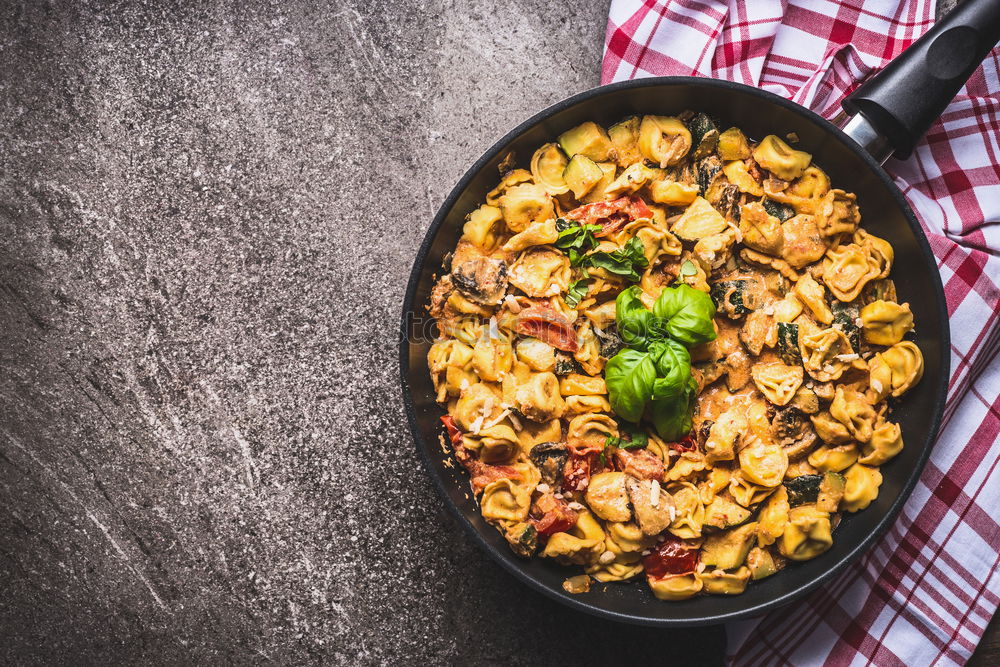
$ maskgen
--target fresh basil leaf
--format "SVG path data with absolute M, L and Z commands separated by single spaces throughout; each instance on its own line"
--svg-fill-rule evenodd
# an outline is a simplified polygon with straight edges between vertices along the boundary
M 598 244 L 594 234 L 602 229 L 602 226 L 585 224 L 579 225 L 565 226 L 559 233 L 555 246 L 561 250 L 569 257 L 572 266 L 577 266 L 584 257 L 585 253 L 593 249 Z M 556 228 L 559 229 L 558 219 Z
M 564 301 L 571 308 L 576 306 L 586 295 L 588 291 L 590 281 L 586 279 L 581 279 L 570 283 Z
M 643 304 L 640 297 L 641 291 L 636 285 L 621 292 L 616 299 L 616 321 L 619 334 L 626 345 L 639 350 L 646 350 L 652 341 L 662 339 L 666 333 L 661 323 Z
M 691 260 L 685 260 L 680 267 L 679 274 L 679 278 L 697 275 L 697 269 L 694 264 Z
M 606 463 L 606 455 L 609 448 L 616 448 L 628 450 L 643 448 L 647 447 L 649 442 L 647 434 L 626 423 L 619 423 L 619 428 L 627 437 L 620 437 L 608 436 L 605 441 L 605 444 L 600 456 L 602 463 Z
M 645 256 L 643 243 L 637 238 L 633 237 L 623 246 L 617 250 L 611 252 L 603 251 L 596 251 L 583 258 L 581 262 L 581 266 L 604 269 L 612 274 L 624 277 L 633 282 L 637 282 L 641 277 L 636 268 L 643 269 L 648 266 L 648 261 Z
M 666 321 L 664 327 L 668 334 L 689 347 L 713 340 L 717 337 L 712 321 L 716 311 L 715 306 L 710 296 L 685 284 L 669 287 L 663 290 L 653 307 L 653 312 L 655 316 Z
M 692 428 L 692 409 L 697 390 L 697 381 L 691 376 L 679 396 L 657 399 L 649 402 L 646 413 L 660 437 L 668 441 L 676 441 L 689 434 Z
M 652 393 L 652 387 L 656 377 L 656 369 L 651 357 L 646 353 L 630 349 L 623 349 L 608 361 L 605 370 L 605 381 L 608 391 L 608 397 L 612 408 L 619 417 L 629 422 L 638 422 L 641 418 Z
M 662 399 L 680 396 L 686 388 L 691 377 L 690 354 L 683 344 L 671 339 L 666 339 L 654 342 L 650 347 L 649 354 L 654 360 L 658 376 L 653 385 L 652 399 Z

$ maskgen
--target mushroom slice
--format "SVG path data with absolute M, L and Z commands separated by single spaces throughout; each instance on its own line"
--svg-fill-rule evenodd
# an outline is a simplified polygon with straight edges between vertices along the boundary
M 626 482 L 628 496 L 634 510 L 635 516 L 642 532 L 646 535 L 656 535 L 667 529 L 672 522 L 675 512 L 672 496 L 660 487 L 659 482 L 655 480 L 641 480 L 628 476 Z
M 452 280 L 455 286 L 470 300 L 483 305 L 497 305 L 505 296 L 508 284 L 507 273 L 507 265 L 503 260 L 481 257 L 464 262 L 452 270 Z

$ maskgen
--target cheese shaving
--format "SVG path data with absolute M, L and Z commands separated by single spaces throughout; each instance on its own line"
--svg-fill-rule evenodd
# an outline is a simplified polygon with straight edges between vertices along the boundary
M 670 506 L 669 509 L 669 514 L 671 523 L 673 523 L 676 519 L 676 510 L 674 506 Z
M 469 431 L 474 434 L 478 434 L 482 426 L 483 422 L 485 418 L 483 415 L 479 415 L 470 425 Z
M 520 420 L 516 416 L 508 411 L 508 417 L 515 431 L 522 431 L 522 424 Z
M 501 422 L 510 415 L 509 410 L 504 410 L 495 418 L 482 426 L 483 429 L 487 429 L 493 427 Z
M 650 503 L 653 507 L 657 507 L 659 503 L 660 497 L 660 487 L 657 481 L 655 479 L 650 481 Z
M 835 355 L 835 359 L 842 362 L 847 362 L 855 360 L 860 358 L 858 354 L 854 353 L 844 354 Z
M 882 384 L 879 380 L 873 378 L 870 380 L 870 384 L 871 388 L 875 390 L 877 393 L 881 394 L 884 388 Z
M 488 335 L 490 340 L 499 340 L 500 336 L 496 319 L 494 316 L 489 319 L 488 330 Z
M 536 487 L 537 491 L 544 494 L 549 492 L 550 488 L 547 484 L 543 483 L 539 483 Z
M 508 294 L 504 299 L 504 302 L 507 306 L 511 313 L 516 314 L 520 313 L 521 307 L 514 296 Z
M 615 559 L 615 554 L 610 551 L 605 551 L 600 555 L 599 560 L 600 563 L 606 565 L 612 563 Z

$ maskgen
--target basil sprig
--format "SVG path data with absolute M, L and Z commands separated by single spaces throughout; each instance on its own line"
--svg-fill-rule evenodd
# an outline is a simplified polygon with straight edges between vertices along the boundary
M 650 420 L 659 436 L 671 442 L 687 435 L 692 427 L 691 411 L 697 391 L 697 383 L 691 374 L 689 347 L 716 339 L 713 323 L 716 308 L 709 295 L 683 284 L 664 289 L 651 310 L 642 305 L 639 287 L 633 286 L 620 293 L 616 300 L 616 321 L 618 330 L 626 347 L 608 361 L 605 370 L 605 379 L 612 408 L 621 419 L 637 424 L 644 418 Z
M 568 287 L 564 300 L 567 306 L 574 308 L 586 295 L 589 288 L 590 280 L 585 278 L 579 280 L 573 281 Z
M 607 436 L 604 447 L 600 455 L 601 464 L 606 464 L 608 451 L 611 448 L 615 448 L 629 450 L 633 449 L 644 448 L 648 446 L 648 436 L 641 431 L 626 424 L 619 423 L 619 429 L 628 436 L 627 438 L 611 436 Z
M 571 224 L 563 218 L 559 218 L 556 223 L 559 235 L 555 243 L 556 247 L 561 250 L 569 257 L 572 266 L 579 265 L 585 254 L 598 245 L 594 233 L 602 230 L 602 226 L 586 224 Z
M 632 282 L 638 282 L 641 276 L 637 269 L 645 269 L 649 263 L 645 256 L 643 243 L 637 238 L 633 237 L 620 248 L 614 251 L 595 251 L 585 256 L 579 261 L 579 265 L 584 268 L 601 268 L 612 274 L 624 277 Z

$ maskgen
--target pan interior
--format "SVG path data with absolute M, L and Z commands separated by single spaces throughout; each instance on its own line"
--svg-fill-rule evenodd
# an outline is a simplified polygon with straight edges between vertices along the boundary
M 544 111 L 501 140 L 468 172 L 442 207 L 416 260 L 405 303 L 401 357 L 404 398 L 416 441 L 439 488 L 470 532 L 505 568 L 533 587 L 578 609 L 619 620 L 654 625 L 686 625 L 710 623 L 756 614 L 810 591 L 856 557 L 887 527 L 918 477 L 937 432 L 947 382 L 949 339 L 943 293 L 936 263 L 912 214 L 890 179 L 845 136 L 817 116 L 781 98 L 741 85 L 703 79 L 665 78 L 626 82 L 584 93 Z M 594 584 L 588 594 L 573 596 L 562 591 L 563 579 L 579 572 L 544 559 L 523 560 L 513 555 L 501 535 L 483 520 L 469 489 L 467 474 L 457 466 L 451 467 L 439 441 L 441 408 L 434 402 L 434 393 L 426 367 L 426 355 L 431 343 L 426 308 L 433 281 L 445 254 L 455 247 L 466 215 L 478 206 L 498 181 L 498 164 L 509 151 L 515 152 L 518 166 L 526 167 L 534 149 L 581 122 L 592 119 L 606 127 L 630 115 L 678 113 L 686 109 L 706 112 L 719 121 L 722 129 L 736 124 L 750 136 L 798 134 L 797 148 L 813 153 L 815 162 L 829 174 L 832 185 L 857 194 L 864 229 L 888 240 L 896 251 L 893 272 L 900 301 L 910 302 L 916 325 L 916 342 L 925 356 L 925 377 L 896 407 L 892 417 L 900 422 L 906 446 L 901 454 L 882 468 L 883 482 L 877 499 L 866 511 L 846 516 L 835 532 L 834 547 L 816 559 L 791 566 L 775 576 L 751 584 L 742 596 L 701 596 L 681 603 L 655 600 L 643 581 L 626 584 Z

